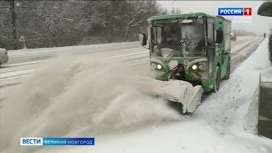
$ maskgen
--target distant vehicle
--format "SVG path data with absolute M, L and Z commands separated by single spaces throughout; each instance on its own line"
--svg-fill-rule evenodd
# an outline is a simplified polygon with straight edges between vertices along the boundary
M 8 52 L 5 48 L 0 48 L 0 65 L 1 65 L 8 62 L 9 59 Z
M 237 37 L 236 39 L 236 35 L 233 34 L 235 33 L 231 33 L 231 40 L 236 41 Z

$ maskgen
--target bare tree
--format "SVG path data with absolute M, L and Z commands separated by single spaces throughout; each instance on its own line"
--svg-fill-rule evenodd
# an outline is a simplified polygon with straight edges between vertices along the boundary
M 28 48 L 37 47 L 64 46 L 65 45 L 76 45 L 86 37 L 91 37 L 95 35 L 102 37 L 109 42 L 130 40 L 133 40 L 135 35 L 139 33 L 142 29 L 146 29 L 147 25 L 146 21 L 148 17 L 161 14 L 165 14 L 168 12 L 160 6 L 155 0 L 148 1 L 142 0 L 137 1 L 121 0 L 109 0 L 107 1 L 101 0 L 95 1 L 17 1 L 12 4 L 18 4 L 18 6 L 14 6 L 14 12 L 9 12 L 10 2 L 8 1 L 1 1 L 0 3 L 2 7 L 7 5 L 7 8 L 0 8 L 0 30 L 1 34 L 0 39 L 1 45 L 4 44 L 11 46 L 10 40 L 18 39 L 16 37 L 24 36 L 26 40 L 26 44 Z M 13 25 L 16 25 L 16 31 L 14 31 Z
M 131 2 L 132 4 L 132 6 L 130 10 L 130 13 L 127 14 L 127 19 L 125 30 L 125 38 L 127 37 L 129 33 L 132 28 L 137 29 L 141 28 L 142 25 L 146 25 L 147 18 L 154 15 L 158 15 L 162 13 L 160 9 L 160 6 L 155 2 L 157 1 L 137 1 L 135 2 Z

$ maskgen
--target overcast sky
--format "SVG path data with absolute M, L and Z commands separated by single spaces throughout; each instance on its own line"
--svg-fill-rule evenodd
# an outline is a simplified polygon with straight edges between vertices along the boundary
M 174 9 L 175 8 L 180 8 L 182 12 L 182 13 L 199 12 L 204 12 L 213 15 L 217 15 L 217 12 L 218 8 L 227 7 L 251 7 L 252 9 L 252 14 L 254 14 L 250 17 L 230 17 L 231 20 L 233 20 L 233 28 L 236 29 L 245 29 L 253 32 L 262 33 L 270 31 L 268 29 L 272 27 L 272 18 L 270 17 L 264 17 L 257 15 L 257 11 L 259 7 L 263 2 L 264 1 L 210 1 L 182 1 L 176 0 L 174 3 L 174 0 L 169 0 L 167 1 L 158 1 L 162 6 L 170 11 L 172 10 L 172 5 Z

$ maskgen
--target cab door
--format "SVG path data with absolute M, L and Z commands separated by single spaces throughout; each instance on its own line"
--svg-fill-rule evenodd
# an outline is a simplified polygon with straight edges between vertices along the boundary
M 210 79 L 213 75 L 213 69 L 215 53 L 215 29 L 216 31 L 215 26 L 215 20 L 211 18 L 208 18 L 207 21 L 206 32 L 207 30 L 207 40 L 206 38 L 207 44 L 207 48 L 206 46 L 208 61 L 208 76 Z

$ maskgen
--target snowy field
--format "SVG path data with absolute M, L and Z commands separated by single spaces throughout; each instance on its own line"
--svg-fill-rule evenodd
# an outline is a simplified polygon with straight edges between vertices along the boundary
M 44 49 L 36 49 L 21 51 L 10 51 L 11 62 L 0 68 L 1 104 L 0 137 L 1 153 L 43 153 L 47 152 L 58 153 L 106 153 L 111 152 L 115 153 L 164 152 L 205 153 L 272 153 L 272 140 L 260 137 L 254 134 L 243 132 L 247 127 L 244 118 L 250 121 L 255 116 L 246 116 L 248 110 L 258 84 L 259 73 L 266 69 L 269 65 L 267 56 L 268 52 L 268 40 L 256 37 L 238 37 L 237 42 L 232 43 L 232 72 L 230 80 L 221 82 L 221 89 L 218 93 L 207 96 L 195 113 L 189 116 L 183 116 L 168 106 L 164 100 L 148 96 L 136 91 L 132 85 L 134 75 L 147 75 L 149 67 L 148 58 L 148 51 L 141 47 L 138 42 L 74 47 L 67 47 Z M 19 137 L 43 137 L 45 136 L 92 136 L 96 138 L 96 145 L 91 147 L 19 147 Z M 119 60 L 113 63 L 113 59 Z M 256 62 L 257 59 L 264 62 Z

